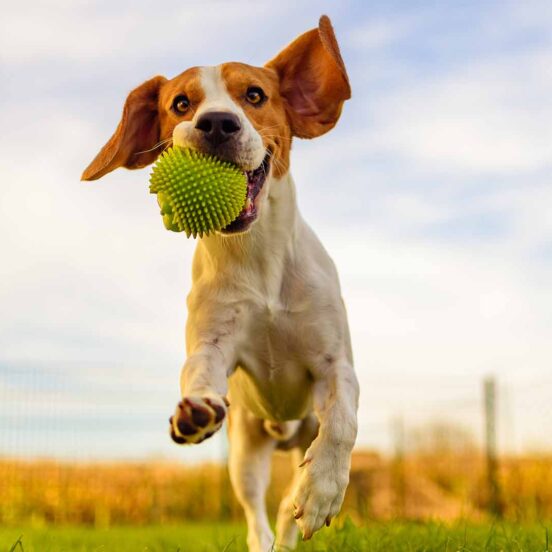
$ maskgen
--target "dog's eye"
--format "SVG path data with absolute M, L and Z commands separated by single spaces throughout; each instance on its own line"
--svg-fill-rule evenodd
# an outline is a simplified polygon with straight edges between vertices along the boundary
M 174 98 L 172 106 L 173 111 L 178 114 L 182 114 L 186 113 L 190 106 L 189 99 L 184 95 L 179 95 Z
M 248 102 L 254 105 L 257 105 L 261 103 L 266 99 L 266 95 L 265 95 L 263 90 L 259 87 L 253 86 L 255 87 L 249 87 L 246 93 L 246 98 Z

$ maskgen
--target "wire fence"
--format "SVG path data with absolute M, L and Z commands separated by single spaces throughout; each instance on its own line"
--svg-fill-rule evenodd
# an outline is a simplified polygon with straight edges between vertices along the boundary
M 229 448 L 223 431 L 199 447 L 175 447 L 168 437 L 168 420 L 172 398 L 165 395 L 170 383 L 158 377 L 128 383 L 124 370 L 121 385 L 113 385 L 113 377 L 92 377 L 85 384 L 60 367 L 59 371 L 31 369 L 1 373 L 0 402 L 0 524 L 28 521 L 93 524 L 103 526 L 113 523 L 154 523 L 187 519 L 239 519 L 242 512 L 233 496 L 225 465 Z M 428 379 L 382 380 L 364 388 L 359 417 L 358 449 L 353 460 L 345 511 L 358 518 L 419 518 L 497 515 L 515 519 L 539 519 L 552 517 L 552 457 L 550 451 L 550 380 L 516 385 L 499 379 L 473 380 L 466 377 L 447 378 L 446 382 Z M 292 476 L 288 460 L 277 457 L 268 498 L 270 512 L 275 513 L 280 495 Z
M 173 375 L 155 378 L 145 370 L 137 375 L 117 368 L 99 373 L 87 368 L 88 379 L 82 379 L 78 370 L 65 366 L 58 370 L 20 367 L 10 370 L 1 367 L 0 372 L 0 455 L 19 457 L 51 457 L 86 460 L 101 459 L 142 459 L 152 457 L 187 461 L 224 460 L 227 448 L 222 434 L 192 451 L 184 453 L 167 438 L 167 420 L 178 397 L 174 393 Z M 484 448 L 485 440 L 483 387 L 481 379 L 464 376 L 386 378 L 379 375 L 362 382 L 358 447 L 374 449 L 390 455 L 395 448 L 390 422 L 398 417 L 403 417 L 407 435 L 436 420 L 465 428 L 479 447 Z M 505 378 L 496 378 L 496 433 L 498 454 L 517 454 L 552 450 L 552 432 L 546 431 L 552 424 L 552 380 L 517 383 L 508 382 Z

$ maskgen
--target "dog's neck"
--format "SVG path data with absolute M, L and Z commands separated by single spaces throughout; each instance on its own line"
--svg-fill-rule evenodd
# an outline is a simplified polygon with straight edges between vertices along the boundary
M 277 179 L 271 176 L 264 186 L 268 185 L 268 197 L 264 198 L 262 209 L 257 220 L 248 232 L 233 236 L 225 236 L 217 233 L 201 239 L 198 244 L 198 248 L 217 265 L 240 264 L 256 264 L 260 262 L 268 255 L 274 259 L 283 258 L 293 245 L 297 232 L 297 223 L 300 218 L 297 208 L 295 186 L 292 178 L 288 171 L 283 177 Z

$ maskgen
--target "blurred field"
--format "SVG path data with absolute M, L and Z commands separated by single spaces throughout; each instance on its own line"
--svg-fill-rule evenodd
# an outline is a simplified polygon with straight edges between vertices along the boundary
M 311 542 L 299 544 L 298 552 L 402 552 L 406 551 L 443 552 L 451 551 L 468 552 L 484 551 L 493 552 L 550 552 L 547 529 L 543 526 L 535 525 L 523 527 L 505 524 L 489 525 L 471 525 L 459 524 L 450 526 L 434 523 L 421 524 L 396 522 L 373 524 L 358 529 L 350 522 L 346 522 L 340 528 L 323 529 Z M 215 552 L 246 552 L 243 525 L 198 523 L 193 525 L 120 528 L 109 529 L 73 528 L 36 529 L 14 528 L 0 532 L 0 550 L 15 552 L 66 552 L 70 551 L 87 552 Z
M 28 526 L 35 528 L 52 525 L 83 525 L 101 528 L 123 525 L 155 525 L 176 524 L 192 521 L 242 521 L 242 512 L 233 495 L 224 465 L 185 466 L 160 462 L 138 463 L 65 464 L 52 461 L 30 461 L 3 459 L 0 463 L 0 525 L 5 527 Z M 441 520 L 449 522 L 460 519 L 481 522 L 486 521 L 488 504 L 485 481 L 485 464 L 477 451 L 421 451 L 401 459 L 388 459 L 370 452 L 356 452 L 353 459 L 350 484 L 343 511 L 357 523 L 364 523 L 369 520 Z M 504 458 L 500 461 L 500 475 L 501 501 L 505 520 L 518 523 L 529 523 L 552 519 L 552 456 Z M 290 479 L 290 466 L 287 456 L 279 455 L 275 458 L 272 482 L 268 495 L 269 515 L 274 516 L 281 493 Z

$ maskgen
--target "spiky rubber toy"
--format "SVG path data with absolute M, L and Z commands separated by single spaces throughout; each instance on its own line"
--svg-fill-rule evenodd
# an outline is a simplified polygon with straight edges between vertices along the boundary
M 150 193 L 156 193 L 164 224 L 167 229 L 178 232 L 184 231 L 188 237 L 203 236 L 227 226 L 239 215 L 245 203 L 247 190 L 247 177 L 236 165 L 194 150 L 174 147 L 163 152 L 154 165 L 150 178 Z

